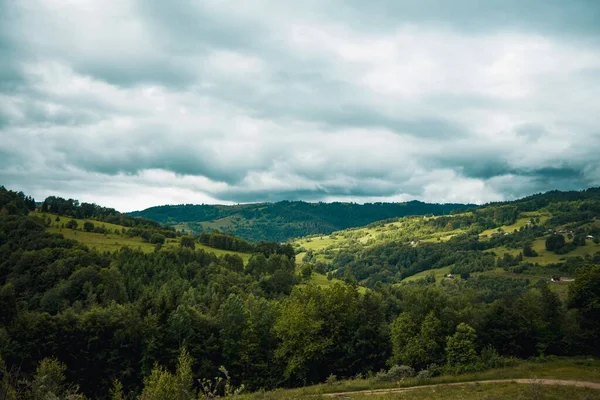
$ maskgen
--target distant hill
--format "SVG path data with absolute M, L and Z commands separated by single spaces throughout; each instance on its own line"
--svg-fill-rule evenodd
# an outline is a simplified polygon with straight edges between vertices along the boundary
M 371 203 L 363 204 L 335 202 L 331 203 L 311 203 L 300 201 L 283 201 L 275 203 L 262 203 L 227 206 L 223 205 L 175 205 L 151 207 L 145 210 L 129 213 L 130 216 L 147 218 L 183 230 L 195 233 L 217 230 L 253 241 L 265 240 L 270 241 L 285 241 L 292 238 L 316 234 L 327 234 L 339 230 L 366 225 L 379 220 L 414 215 L 445 215 L 472 209 L 476 205 L 462 204 L 432 204 L 415 201 L 400 203 Z
M 530 196 L 513 201 L 486 204 L 463 213 L 432 217 L 414 216 L 378 221 L 363 227 L 356 227 L 321 235 L 314 235 L 295 239 L 292 243 L 296 251 L 298 262 L 321 264 L 319 270 L 331 273 L 334 278 L 357 281 L 359 285 L 371 287 L 383 282 L 396 284 L 400 282 L 436 278 L 438 282 L 447 275 L 466 276 L 475 275 L 508 277 L 536 282 L 540 279 L 548 280 L 555 275 L 573 275 L 579 268 L 600 262 L 600 188 L 591 188 L 586 190 L 565 192 L 555 191 Z M 551 286 L 566 298 L 567 284 Z M 547 240 L 552 237 L 562 242 L 557 248 L 548 247 Z

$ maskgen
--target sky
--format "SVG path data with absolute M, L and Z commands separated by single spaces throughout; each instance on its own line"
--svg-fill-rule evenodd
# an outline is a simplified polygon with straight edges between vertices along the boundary
M 0 184 L 42 200 L 52 194 L 130 211 L 163 204 L 200 203 L 239 203 L 286 200 L 372 202 L 413 200 L 480 203 L 512 199 L 553 189 L 578 190 L 600 185 L 600 1 L 594 0 L 269 0 L 18 0 L 0 0 Z

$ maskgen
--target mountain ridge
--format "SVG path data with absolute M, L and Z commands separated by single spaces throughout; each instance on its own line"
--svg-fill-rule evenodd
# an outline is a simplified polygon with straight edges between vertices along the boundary
M 378 202 L 361 204 L 338 202 L 326 203 L 322 202 L 314 203 L 299 201 L 282 201 L 274 203 L 258 203 L 234 205 L 197 205 L 189 204 L 158 206 L 126 214 L 130 216 L 147 218 L 179 229 L 197 234 L 203 232 L 217 230 L 253 241 L 266 240 L 285 241 L 292 238 L 316 234 L 327 234 L 342 229 L 367 225 L 373 222 L 386 219 L 411 215 L 445 215 L 457 212 L 463 212 L 478 206 L 472 204 L 450 203 L 440 204 L 423 202 L 415 200 L 409 202 L 395 203 Z

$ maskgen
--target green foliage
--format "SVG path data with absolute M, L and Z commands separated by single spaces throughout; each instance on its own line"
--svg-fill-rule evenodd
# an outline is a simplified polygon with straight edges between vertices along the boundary
M 229 235 L 234 235 L 252 241 L 268 241 L 281 242 L 292 238 L 316 234 L 327 234 L 337 230 L 366 225 L 381 220 L 410 215 L 442 215 L 457 211 L 463 211 L 473 208 L 473 205 L 453 204 L 428 204 L 416 201 L 404 203 L 377 203 L 371 204 L 339 203 L 309 203 L 298 201 L 283 201 L 277 203 L 237 205 L 233 206 L 213 205 L 185 205 L 153 207 L 145 210 L 131 213 L 129 215 L 147 218 L 163 223 L 175 225 L 184 223 L 197 233 L 218 230 Z
M 180 245 L 182 248 L 186 248 L 195 249 L 195 238 L 191 236 L 182 236 L 180 239 Z
M 83 225 L 83 229 L 87 232 L 95 231 L 94 230 L 95 226 L 94 225 L 92 222 L 86 221 Z M 75 224 L 75 228 L 77 227 Z
M 21 192 L 16 192 L 8 190 L 3 186 L 0 186 L 0 216 L 11 215 L 26 215 L 35 209 L 35 202 L 33 198 L 26 196 Z
M 456 368 L 466 368 L 474 364 L 477 360 L 477 354 L 475 348 L 477 337 L 475 330 L 467 324 L 462 323 L 457 326 L 455 334 L 447 338 L 446 351 L 448 366 Z
M 54 359 L 54 367 L 44 367 L 59 385 L 49 389 L 59 396 L 78 395 L 60 376 L 60 370 L 89 397 L 133 398 L 142 393 L 145 398 L 217 396 L 236 393 L 241 386 L 255 390 L 340 379 L 382 370 L 387 364 L 386 379 L 398 380 L 418 372 L 421 379 L 440 373 L 438 365 L 448 365 L 455 371 L 503 366 L 513 357 L 550 357 L 554 355 L 597 354 L 600 347 L 597 305 L 600 255 L 590 241 L 572 251 L 581 258 L 570 257 L 546 268 L 523 262 L 518 253 L 527 246 L 540 254 L 530 261 L 541 262 L 556 255 L 543 249 L 548 229 L 598 235 L 600 225 L 587 217 L 596 204 L 589 199 L 544 204 L 556 214 L 574 212 L 568 226 L 541 226 L 549 214 L 543 214 L 541 221 L 527 225 L 537 214 L 519 215 L 544 202 L 545 196 L 521 202 L 485 206 L 467 214 L 388 221 L 326 237 L 302 241 L 311 252 L 310 264 L 297 268 L 290 244 L 263 242 L 249 244 L 254 252 L 245 268 L 242 258 L 220 249 L 225 255 L 204 251 L 204 243 L 178 247 L 173 231 L 140 223 L 120 233 L 138 236 L 149 242 L 161 234 L 166 243 L 159 251 L 146 253 L 126 247 L 111 253 L 102 253 L 48 231 L 47 219 L 17 214 L 0 216 L 0 351 L 6 363 L 5 371 L 20 371 L 9 380 L 10 388 L 34 375 L 40 359 L 55 357 L 70 366 L 67 371 Z M 511 222 L 517 209 L 517 232 L 480 239 L 482 229 L 498 229 L 496 221 Z M 351 285 L 331 282 L 321 289 L 312 284 L 318 276 L 312 269 L 345 278 Z M 574 282 L 546 283 L 538 276 L 571 273 L 579 272 Z M 424 277 L 434 266 L 438 277 L 396 284 L 404 278 L 422 270 Z M 96 212 L 93 232 L 64 231 L 71 236 L 98 236 L 102 214 Z M 245 246 L 243 240 L 215 233 L 219 246 Z M 572 286 L 568 310 L 555 291 Z M 343 243 L 342 248 L 318 250 L 317 242 Z M 27 387 L 48 387 L 39 376 Z M 476 339 L 463 330 L 463 323 L 476 329 Z M 452 271 L 459 271 L 464 279 L 443 277 Z M 473 358 L 473 348 L 482 349 L 480 357 Z M 84 211 L 79 204 L 68 213 Z M 316 275 L 306 284 L 308 274 Z
M 112 386 L 109 392 L 109 396 L 110 400 L 124 400 L 125 396 L 122 383 L 117 379 L 114 379 L 113 382 Z
M 523 247 L 522 253 L 524 257 L 537 257 L 538 255 L 536 251 L 530 246 L 532 245 L 527 245 Z
M 375 380 L 380 381 L 386 381 L 395 382 L 399 381 L 403 379 L 410 378 L 415 376 L 415 371 L 412 367 L 404 365 L 393 365 L 388 371 L 382 370 L 375 375 Z
M 215 398 L 237 396 L 243 392 L 245 388 L 244 385 L 235 386 L 231 383 L 231 379 L 227 370 L 222 365 L 219 370 L 223 376 L 215 377 L 214 381 L 207 379 L 202 379 L 200 382 L 200 390 L 199 399 L 211 399 Z
M 77 221 L 74 220 L 74 219 L 70 219 L 65 225 L 66 228 L 71 229 L 77 229 L 78 225 Z
M 170 373 L 167 369 L 157 364 L 154 367 L 149 377 L 144 380 L 144 387 L 139 400 L 161 400 L 172 399 L 183 400 L 196 399 L 197 395 L 193 387 L 192 368 L 193 360 L 185 348 L 182 348 L 179 355 L 175 374 Z
M 588 331 L 591 340 L 588 340 L 588 345 L 592 348 L 597 348 L 600 342 L 600 264 L 589 268 L 579 270 L 575 277 L 575 281 L 570 286 L 568 301 L 568 306 L 577 309 L 581 317 L 581 326 Z
M 551 235 L 546 239 L 545 246 L 548 251 L 556 251 L 562 249 L 565 245 L 565 239 L 563 235 L 558 234 L 554 234 L 552 235 Z
M 86 399 L 83 395 L 79 394 L 77 387 L 69 386 L 66 382 L 65 373 L 68 367 L 63 363 L 59 362 L 56 358 L 46 358 L 41 360 L 37 368 L 31 383 L 31 392 L 33 399 L 60 399 L 62 398 L 75 400 L 76 399 Z
M 391 324 L 392 356 L 390 360 L 390 364 L 404 364 L 418 368 L 423 368 L 432 363 L 439 362 L 443 356 L 440 344 L 443 338 L 442 333 L 441 323 L 434 313 L 430 311 L 420 325 L 417 323 L 409 313 L 403 313 Z

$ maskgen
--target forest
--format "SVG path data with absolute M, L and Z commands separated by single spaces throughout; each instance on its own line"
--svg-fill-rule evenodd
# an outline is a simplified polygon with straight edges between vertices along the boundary
M 383 219 L 412 215 L 441 215 L 468 210 L 474 207 L 473 205 L 459 204 L 430 204 L 417 201 L 402 203 L 372 203 L 362 204 L 333 202 L 335 203 L 310 203 L 299 201 L 282 201 L 275 203 L 244 204 L 231 206 L 217 205 L 178 205 L 153 207 L 142 211 L 132 212 L 127 215 L 147 218 L 176 227 L 185 227 L 195 233 L 208 232 L 216 230 L 243 238 L 250 241 L 285 241 L 292 238 L 315 234 L 326 234 L 337 230 L 364 225 Z
M 297 266 L 292 246 L 272 242 L 254 243 L 218 232 L 194 237 L 176 234 L 177 247 L 156 247 L 152 253 L 125 247 L 113 252 L 100 252 L 60 234 L 47 232 L 47 222 L 33 213 L 36 204 L 29 196 L 0 187 L 0 391 L 7 399 L 26 398 L 119 399 L 208 398 L 282 387 L 297 387 L 338 378 L 371 376 L 382 379 L 403 374 L 426 376 L 484 370 L 514 363 L 517 359 L 583 355 L 600 356 L 600 254 L 568 261 L 553 267 L 574 277 L 564 298 L 555 293 L 546 279 L 533 280 L 481 274 L 502 259 L 508 269 L 524 265 L 529 257 L 519 260 L 488 255 L 485 251 L 498 246 L 522 250 L 552 224 L 563 223 L 585 228 L 586 237 L 596 234 L 588 218 L 599 210 L 598 190 L 577 194 L 551 193 L 548 197 L 482 207 L 462 216 L 425 219 L 436 229 L 464 229 L 468 232 L 447 240 L 412 247 L 396 242 L 340 252 L 329 268 L 330 277 L 341 278 L 326 285 L 315 285 L 310 278 L 317 273 L 310 261 Z M 483 241 L 474 233 L 514 222 L 520 213 L 531 211 L 535 205 L 553 211 L 552 218 L 508 235 L 497 235 Z M 439 266 L 450 266 L 465 279 L 436 279 L 433 275 L 406 283 L 401 278 Z M 169 229 L 95 207 L 87 216 L 97 218 L 123 218 L 131 227 Z M 240 256 L 228 254 L 222 256 L 194 247 L 194 243 L 253 253 L 246 264 Z M 573 242 L 553 239 L 546 243 L 554 252 Z M 77 206 L 60 211 L 75 218 Z

